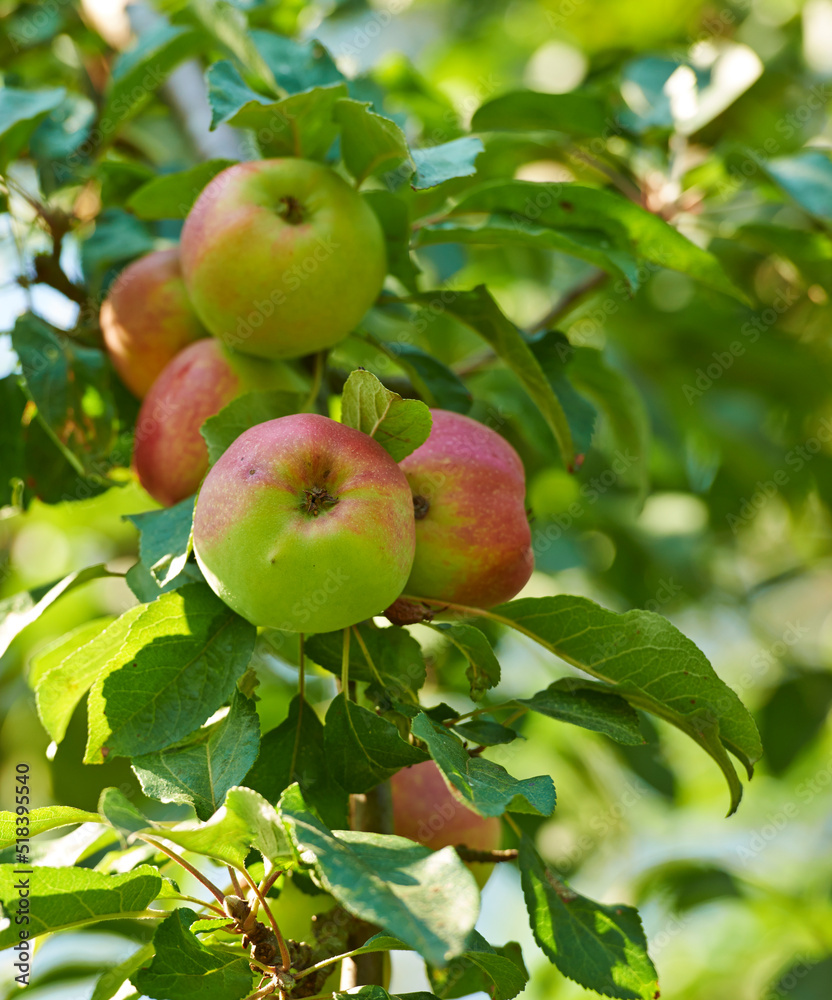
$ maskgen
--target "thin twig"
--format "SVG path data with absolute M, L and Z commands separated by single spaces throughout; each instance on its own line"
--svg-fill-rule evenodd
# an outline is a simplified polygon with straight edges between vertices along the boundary
M 343 635 L 342 661 L 341 678 L 341 684 L 345 699 L 349 699 L 349 660 L 350 638 L 350 628 L 343 628 Z
M 205 876 L 178 854 L 150 837 L 137 834 L 138 838 L 153 846 L 176 862 L 201 882 L 215 897 L 221 905 L 224 903 L 225 897 L 223 893 Z
M 605 271 L 598 271 L 565 294 L 545 315 L 529 327 L 529 332 L 532 333 L 555 326 L 565 316 L 587 295 L 605 283 L 609 276 Z
M 288 971 L 291 966 L 291 960 L 285 940 L 273 915 L 270 908 L 256 883 L 246 869 L 244 874 L 248 882 L 256 896 L 261 907 L 265 912 L 277 940 L 281 956 L 281 960 L 283 969 Z

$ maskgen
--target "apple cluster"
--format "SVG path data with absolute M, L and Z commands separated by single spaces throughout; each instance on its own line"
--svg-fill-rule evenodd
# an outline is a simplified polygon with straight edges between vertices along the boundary
M 101 310 L 101 328 L 112 363 L 128 388 L 142 401 L 136 428 L 134 460 L 139 482 L 162 505 L 172 505 L 199 491 L 194 518 L 194 552 L 207 583 L 232 608 L 254 625 L 308 633 L 334 631 L 386 612 L 393 622 L 406 623 L 409 609 L 426 600 L 438 611 L 493 606 L 513 598 L 528 581 L 533 565 L 522 462 L 514 450 L 499 434 L 467 416 L 434 408 L 429 439 L 398 464 L 374 438 L 320 414 L 302 412 L 261 423 L 243 432 L 211 468 L 200 426 L 239 395 L 252 390 L 308 390 L 301 358 L 346 338 L 375 300 L 386 276 L 385 244 L 380 224 L 366 201 L 330 168 L 298 158 L 239 163 L 218 174 L 200 194 L 185 222 L 179 248 L 154 252 L 128 266 L 116 280 Z M 468 812 L 451 794 L 432 762 L 397 774 L 393 788 L 397 830 L 434 848 L 474 836 L 470 848 L 497 847 L 499 825 Z M 403 800 L 429 801 L 441 827 L 408 828 Z

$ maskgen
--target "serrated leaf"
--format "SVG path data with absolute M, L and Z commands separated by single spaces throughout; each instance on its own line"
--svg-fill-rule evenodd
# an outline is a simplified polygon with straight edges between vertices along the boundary
M 401 837 L 351 831 L 329 832 L 307 809 L 297 786 L 293 785 L 282 795 L 280 813 L 303 863 L 313 866 L 320 882 L 348 912 L 382 928 L 416 950 L 435 966 L 442 967 L 452 957 L 461 954 L 478 915 L 479 897 L 473 877 L 450 847 L 434 852 Z
M 257 424 L 301 411 L 308 398 L 307 394 L 278 390 L 276 391 L 256 391 L 243 394 L 230 402 L 218 413 L 206 420 L 199 431 L 207 444 L 209 459 L 212 466 L 240 434 Z
M 19 927 L 14 922 L 20 898 L 15 882 L 29 878 L 29 923 L 27 929 L 32 937 L 96 920 L 142 912 L 157 897 L 163 881 L 157 870 L 147 865 L 143 865 L 124 875 L 109 875 L 84 868 L 38 866 L 35 875 L 21 875 L 15 871 L 16 865 L 0 865 L 0 902 L 9 921 L 0 931 L 0 949 L 18 942 Z
M 500 680 L 500 665 L 485 634 L 475 626 L 462 623 L 452 625 L 437 623 L 430 626 L 441 634 L 462 652 L 468 662 L 466 676 L 469 682 L 471 699 L 477 701 L 481 699 L 487 690 L 496 686 Z
M 473 175 L 476 171 L 475 161 L 484 148 L 482 141 L 475 136 L 465 136 L 446 143 L 430 147 L 411 150 L 411 156 L 417 171 L 411 181 L 411 186 L 417 190 L 431 188 L 451 179 Z
M 146 795 L 164 802 L 181 802 L 193 804 L 199 819 L 207 820 L 223 804 L 227 790 L 242 782 L 258 755 L 260 734 L 259 720 L 254 702 L 236 690 L 228 714 L 218 723 L 200 730 L 187 740 L 147 755 L 135 757 L 131 765 Z
M 254 978 L 247 959 L 218 948 L 210 948 L 202 944 L 189 929 L 199 916 L 187 907 L 181 907 L 169 915 L 157 929 L 153 943 L 156 952 L 150 966 L 142 969 L 132 978 L 140 992 L 150 997 L 165 998 L 175 996 L 179 998 L 198 997 L 202 1000 L 240 1000 L 253 990 Z
M 302 156 L 308 159 L 320 159 L 324 157 L 337 137 L 338 126 L 332 119 L 336 103 L 347 95 L 347 87 L 342 83 L 320 86 L 277 100 L 259 94 L 248 86 L 232 63 L 224 60 L 213 65 L 207 72 L 208 97 L 212 110 L 212 129 L 223 123 L 254 130 L 265 154 L 272 156 Z
M 12 642 L 19 634 L 62 596 L 90 581 L 101 578 L 122 575 L 108 570 L 105 564 L 100 564 L 69 574 L 58 582 L 18 593 L 0 601 L 0 657 L 4 654 Z
M 397 728 L 388 720 L 349 700 L 341 692 L 332 702 L 327 712 L 324 731 L 324 745 L 332 775 L 342 788 L 351 793 L 365 792 L 391 777 L 401 768 L 429 759 L 424 752 L 403 740 Z
M 363 624 L 352 628 L 353 640 L 350 645 L 349 656 L 350 677 L 354 680 L 383 686 L 390 695 L 402 700 L 416 704 L 415 693 L 425 684 L 426 667 L 423 653 L 417 640 L 406 629 L 396 628 L 376 629 Z M 339 630 L 308 637 L 306 644 L 308 655 L 320 666 L 340 677 L 343 645 L 343 631 Z
M 630 906 L 602 905 L 575 892 L 544 864 L 528 837 L 521 838 L 519 864 L 523 889 L 535 939 L 544 952 L 563 974 L 586 988 L 620 1000 L 654 1000 L 658 987 L 655 969 L 647 953 L 647 944 L 637 911 Z
M 500 816 L 506 811 L 548 816 L 554 811 L 556 800 L 555 788 L 551 778 L 547 775 L 524 779 L 515 779 L 502 766 L 478 756 L 470 757 L 460 739 L 451 733 L 442 725 L 436 725 L 425 713 L 420 713 L 412 722 L 412 733 L 424 741 L 448 783 L 468 807 L 483 816 Z
M 161 589 L 175 579 L 184 569 L 192 548 L 192 528 L 195 500 L 190 497 L 170 508 L 123 516 L 140 531 L 139 554 L 142 562 L 148 569 Z
M 65 826 L 93 822 L 100 822 L 100 817 L 95 813 L 67 806 L 49 806 L 29 810 L 26 837 L 35 837 L 42 833 Z M 17 831 L 19 818 L 15 812 L 3 811 L 0 815 L 0 850 L 15 845 L 18 837 Z
M 256 628 L 235 614 L 204 584 L 190 584 L 145 606 L 130 626 L 125 641 L 117 653 L 102 664 L 102 670 L 91 689 L 88 704 L 89 734 L 84 762 L 101 763 L 107 755 L 128 756 L 153 752 L 193 732 L 230 697 L 238 678 L 244 673 L 254 649 Z
M 471 291 L 459 292 L 447 297 L 446 308 L 450 314 L 479 334 L 495 351 L 520 380 L 551 429 L 558 444 L 563 462 L 568 468 L 574 465 L 575 451 L 567 417 L 544 372 L 518 328 L 504 315 L 483 285 Z M 428 293 L 418 296 L 418 301 L 428 304 L 435 296 Z
M 328 50 L 319 40 L 299 41 L 271 31 L 251 30 L 250 36 L 262 58 L 271 70 L 280 88 L 290 94 L 298 93 L 312 88 L 341 82 L 344 78 Z
M 189 7 L 200 23 L 220 44 L 223 48 L 233 54 L 246 71 L 256 77 L 256 82 L 265 89 L 277 93 L 279 89 L 275 76 L 274 71 L 256 43 L 253 33 L 249 31 L 245 10 L 227 0 L 191 0 Z
M 370 103 L 345 98 L 337 101 L 334 110 L 334 119 L 341 127 L 341 152 L 348 171 L 355 178 L 357 187 L 368 177 L 391 171 L 410 159 L 406 138 L 400 128 L 394 122 L 370 110 Z
M 398 463 L 426 441 L 430 433 L 431 419 L 429 408 L 421 401 L 402 398 L 399 394 L 386 389 L 380 381 L 368 371 L 355 370 L 349 376 L 343 388 L 341 419 L 344 424 L 361 431 L 376 439 Z
M 666 619 L 657 613 L 635 610 L 619 615 L 581 597 L 561 596 L 519 599 L 489 611 L 489 616 L 523 633 L 572 665 L 611 685 L 613 692 L 625 698 L 633 707 L 647 711 L 667 720 L 699 743 L 716 761 L 724 773 L 731 792 L 731 813 L 737 808 L 743 790 L 725 749 L 730 750 L 751 772 L 762 751 L 755 723 L 735 693 L 718 677 L 702 652 Z
M 555 719 L 605 734 L 620 743 L 627 745 L 640 745 L 645 742 L 639 726 L 638 715 L 625 699 L 613 693 L 604 685 L 572 678 L 564 678 L 554 682 L 547 688 L 526 699 L 516 700 L 531 710 Z
M 203 188 L 219 173 L 237 161 L 227 159 L 211 159 L 198 164 L 186 170 L 158 176 L 144 184 L 131 194 L 126 203 L 127 208 L 143 219 L 184 219 L 187 215 Z
M 237 786 L 228 791 L 224 805 L 206 822 L 186 822 L 166 830 L 150 829 L 144 832 L 158 839 L 164 838 L 189 850 L 243 870 L 251 847 L 255 848 L 277 866 L 286 866 L 292 859 L 289 842 L 273 805 L 254 790 Z
M 552 130 L 574 135 L 594 137 L 602 134 L 606 126 L 606 110 L 603 103 L 594 96 L 577 92 L 562 94 L 541 93 L 530 91 L 514 91 L 494 98 L 480 106 L 474 114 L 471 123 L 472 131 L 482 132 L 507 130 L 512 131 L 537 131 Z
M 451 1000 L 481 991 L 485 992 L 494 1000 L 511 1000 L 525 988 L 529 977 L 524 965 L 519 945 L 512 941 L 498 948 L 492 946 L 475 930 L 469 940 L 464 954 L 453 960 L 445 970 L 428 970 L 432 988 L 442 1000 Z
M 272 803 L 277 802 L 282 792 L 294 782 L 298 782 L 305 799 L 317 812 L 330 828 L 348 827 L 348 794 L 333 780 L 324 743 L 324 727 L 311 705 L 295 695 L 290 704 L 287 717 L 280 725 L 261 738 L 258 758 L 243 780 L 244 785 L 257 791 Z

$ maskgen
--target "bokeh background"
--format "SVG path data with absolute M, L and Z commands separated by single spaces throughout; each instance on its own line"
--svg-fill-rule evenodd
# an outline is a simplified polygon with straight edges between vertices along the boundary
M 583 297 L 560 323 L 576 345 L 603 347 L 638 390 L 621 405 L 630 433 L 650 437 L 647 463 L 613 447 L 591 450 L 578 478 L 553 467 L 546 428 L 511 378 L 482 358 L 479 346 L 440 316 L 428 343 L 469 380 L 526 462 L 538 567 L 527 594 L 582 593 L 613 609 L 649 608 L 667 616 L 698 644 L 757 717 L 766 751 L 738 813 L 729 819 L 721 774 L 701 750 L 670 727 L 652 725 L 645 748 L 623 749 L 585 731 L 535 716 L 523 720 L 526 743 L 488 752 L 519 777 L 549 771 L 558 789 L 558 811 L 538 830 L 542 852 L 580 891 L 601 901 L 638 904 L 665 996 L 680 1000 L 826 1000 L 832 993 L 832 532 L 832 325 L 831 0 L 712 0 L 388 0 L 336 3 L 240 1 L 257 23 L 321 39 L 346 71 L 387 87 L 386 109 L 412 131 L 418 113 L 425 142 L 453 139 L 484 100 L 519 87 L 560 94 L 579 87 L 614 96 L 618 110 L 604 134 L 580 146 L 548 134 L 492 134 L 478 165 L 480 174 L 628 185 L 693 239 L 719 255 L 727 272 L 755 296 L 748 310 L 704 291 L 682 275 L 656 268 L 632 300 L 610 283 Z M 50 745 L 36 715 L 26 672 L 48 642 L 94 617 L 119 614 L 135 601 L 125 585 L 107 578 L 73 592 L 28 629 L 0 661 L 0 805 L 8 809 L 14 763 L 29 761 L 38 806 L 61 801 L 92 809 L 103 786 L 119 785 L 153 816 L 170 809 L 145 800 L 126 761 L 83 766 L 83 705 L 59 749 Z M 154 506 L 134 482 L 88 499 L 0 511 L 0 598 L 46 583 L 98 561 L 126 570 L 136 558 L 136 531 L 122 516 Z M 130 45 L 133 30 L 119 0 L 0 2 L 0 74 L 7 85 L 28 86 L 105 79 L 113 52 Z M 593 274 L 587 264 L 530 249 L 440 247 L 419 252 L 426 287 L 468 288 L 485 281 L 513 321 L 531 327 L 557 297 Z M 238 140 L 224 131 L 207 135 L 192 88 L 199 66 L 187 65 L 123 128 L 121 153 L 167 170 L 191 165 L 206 142 L 215 149 Z M 28 306 L 61 327 L 74 323 L 77 306 L 46 285 L 20 286 L 28 256 L 47 245 L 31 209 L 12 189 L 0 206 L 0 332 Z M 494 944 L 519 937 L 532 975 L 527 1000 L 572 1000 L 591 995 L 561 977 L 531 941 L 515 869 L 501 864 L 485 891 L 480 929 Z M 46 944 L 36 958 L 32 1000 L 85 1000 L 102 965 L 123 959 L 130 942 L 93 932 Z M 504 696 L 528 695 L 562 672 L 564 666 L 515 636 L 500 638 Z M 259 657 L 262 730 L 282 721 L 297 675 L 265 647 Z M 97 260 L 102 288 L 131 255 L 177 238 L 176 224 L 145 228 L 146 239 Z M 426 988 L 416 958 L 395 956 L 392 990 Z M 102 194 L 92 183 L 66 194 L 87 211 L 94 232 Z M 85 263 L 79 242 L 68 236 L 61 260 L 69 276 L 81 278 Z M 34 191 L 43 180 L 32 163 L 13 164 L 15 184 Z M 429 685 L 461 669 L 435 649 Z M 39 155 L 57 164 L 64 154 L 55 135 L 45 135 Z M 8 336 L 0 333 L 0 370 L 15 370 Z M 322 704 L 335 692 L 322 674 L 309 691 Z M 81 97 L 66 132 L 84 128 L 86 107 Z M 133 9 L 134 25 L 154 15 L 149 3 Z M 616 442 L 619 429 L 607 422 L 597 432 Z M 343 365 L 362 361 L 345 346 Z M 170 15 L 184 4 L 159 2 Z

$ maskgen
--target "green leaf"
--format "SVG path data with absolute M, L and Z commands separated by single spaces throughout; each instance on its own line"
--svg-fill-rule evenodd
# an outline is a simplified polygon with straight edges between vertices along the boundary
M 389 721 L 345 698 L 342 692 L 331 703 L 325 719 L 324 746 L 332 776 L 349 793 L 364 793 L 390 777 L 402 768 L 429 759 L 425 753 L 402 739 L 397 728 Z
M 363 193 L 363 197 L 375 213 L 381 225 L 385 240 L 388 271 L 398 279 L 410 292 L 417 291 L 417 278 L 419 270 L 410 254 L 411 222 L 409 207 L 405 200 L 392 192 L 384 190 L 372 190 Z
M 433 852 L 404 838 L 352 831 L 330 832 L 307 810 L 297 786 L 292 786 L 283 795 L 280 805 L 281 816 L 304 863 L 312 865 L 321 884 L 350 913 L 382 928 L 416 950 L 433 965 L 443 967 L 450 958 L 463 952 L 479 911 L 479 895 L 473 877 L 451 847 Z
M 485 634 L 475 626 L 463 623 L 455 624 L 433 623 L 429 626 L 439 632 L 463 653 L 469 664 L 466 673 L 470 688 L 470 698 L 475 701 L 480 700 L 488 689 L 495 687 L 500 682 L 500 665 Z
M 64 100 L 67 91 L 62 87 L 33 90 L 26 90 L 7 86 L 0 89 L 0 166 L 5 165 L 23 149 L 29 137 L 41 121 Z
M 143 610 L 140 606 L 129 610 L 102 629 L 99 622 L 90 635 L 86 630 L 72 633 L 60 641 L 46 653 L 46 663 L 39 662 L 35 691 L 35 700 L 43 727 L 57 744 L 66 736 L 66 729 L 78 703 L 92 686 L 102 669 L 103 665 L 121 649 L 130 627 Z
M 109 384 L 110 363 L 103 351 L 82 346 L 48 326 L 44 321 L 30 313 L 19 317 L 12 332 L 12 346 L 20 359 L 28 393 L 38 409 L 38 416 L 52 439 L 79 474 L 101 476 L 102 461 L 109 468 L 108 458 L 116 443 L 117 432 L 115 404 Z
M 104 972 L 97 982 L 90 1000 L 111 1000 L 124 984 L 129 979 L 140 969 L 149 963 L 155 952 L 155 946 L 151 941 L 143 945 L 124 961 Z
M 308 394 L 279 390 L 275 391 L 255 391 L 247 393 L 233 400 L 218 413 L 206 420 L 199 431 L 207 443 L 210 461 L 212 466 L 240 434 L 257 424 L 301 411 L 308 398 Z
M 255 848 L 276 865 L 285 867 L 292 859 L 291 848 L 275 808 L 257 792 L 245 787 L 233 787 L 227 793 L 225 803 L 207 822 L 186 822 L 161 832 L 156 829 L 149 829 L 144 832 L 157 838 L 162 837 L 189 850 L 243 870 L 251 847 Z
M 98 807 L 99 814 L 117 831 L 123 847 L 133 834 L 144 830 L 148 827 L 149 821 L 136 806 L 132 804 L 125 794 L 118 788 L 110 787 L 103 790 L 99 798 Z
M 511 1000 L 524 989 L 529 977 L 523 962 L 520 946 L 513 942 L 494 949 L 478 932 L 474 930 L 468 942 L 465 953 L 451 962 L 445 970 L 428 970 L 432 987 L 442 1000 L 463 997 L 482 990 L 495 1000 Z
M 632 907 L 620 905 L 603 905 L 576 893 L 545 865 L 529 839 L 525 836 L 521 839 L 519 864 L 524 894 L 534 936 L 538 944 L 563 975 L 600 994 L 625 1000 L 653 1000 L 658 991 L 656 972 L 647 953 L 647 944 L 637 911 Z
M 140 531 L 139 554 L 142 562 L 148 569 L 160 588 L 170 583 L 183 571 L 192 549 L 192 528 L 195 500 L 191 497 L 170 508 L 123 516 Z
M 391 171 L 410 160 L 406 138 L 400 128 L 392 121 L 371 111 L 369 103 L 348 99 L 341 99 L 335 104 L 334 119 L 341 127 L 341 152 L 348 171 L 355 178 L 357 187 L 368 177 Z M 412 172 L 412 165 L 407 172 Z
M 49 806 L 30 810 L 25 827 L 28 832 L 22 835 L 26 837 L 34 837 L 42 833 L 65 826 L 91 822 L 101 822 L 100 817 L 95 813 L 67 806 Z M 18 824 L 19 818 L 15 812 L 3 811 L 0 815 L 0 850 L 16 845 L 18 837 Z
M 418 191 L 436 186 L 449 179 L 470 176 L 476 173 L 475 161 L 479 154 L 485 150 L 481 139 L 471 136 L 466 136 L 435 146 L 412 150 L 411 155 L 417 171 L 411 181 L 411 186 Z
M 597 413 L 595 407 L 577 392 L 570 378 L 571 370 L 570 363 L 573 359 L 575 350 L 564 335 L 557 331 L 552 330 L 543 332 L 529 341 L 529 346 L 545 374 L 553 391 L 559 400 L 567 418 L 576 450 L 580 454 L 586 454 L 592 441 Z
M 452 734 L 442 725 L 438 725 L 422 712 L 413 720 L 412 733 L 426 743 L 431 755 L 440 768 L 447 782 L 469 808 L 483 816 L 500 816 L 506 811 L 548 816 L 554 811 L 556 799 L 554 784 L 548 775 L 516 780 L 502 766 L 481 757 L 470 757 L 460 739 Z
M 496 352 L 520 380 L 550 427 L 558 444 L 563 462 L 569 469 L 574 465 L 575 453 L 567 417 L 544 372 L 518 328 L 506 318 L 483 285 L 474 290 L 457 293 L 447 297 L 446 308 L 450 314 L 479 334 Z M 432 292 L 417 297 L 427 305 L 436 297 Z
M 398 463 L 426 441 L 430 433 L 431 419 L 428 407 L 421 401 L 402 398 L 399 394 L 386 389 L 378 379 L 368 371 L 356 370 L 349 375 L 343 390 L 341 419 L 344 424 L 361 431 L 376 439 Z
M 661 267 L 685 273 L 708 287 L 746 303 L 748 299 L 729 279 L 722 263 L 713 255 L 697 246 L 659 217 L 621 196 L 606 189 L 587 187 L 572 183 L 553 184 L 522 181 L 495 181 L 477 188 L 464 195 L 444 220 L 419 230 L 417 241 L 421 244 L 453 241 L 458 238 L 483 243 L 525 244 L 564 251 L 624 277 L 634 291 L 645 276 Z
M 0 457 L 0 469 L 0 510 L 7 506 L 20 505 L 22 498 L 22 487 L 27 475 L 22 423 L 27 400 L 16 374 L 11 374 L 0 380 Z
M 464 739 L 481 746 L 491 746 L 511 743 L 518 738 L 518 733 L 510 728 L 498 723 L 494 720 L 485 716 L 480 716 L 473 720 L 453 725 L 453 730 Z
M 94 231 L 82 242 L 81 253 L 83 273 L 92 293 L 101 292 L 115 267 L 121 268 L 132 259 L 155 249 L 155 239 L 145 224 L 117 207 L 106 210 L 96 218 Z
M 107 755 L 128 756 L 149 753 L 162 748 L 194 731 L 230 697 L 252 654 L 256 635 L 255 628 L 230 610 L 205 584 L 190 584 L 145 606 L 131 625 L 120 651 L 102 663 L 102 672 L 92 686 L 88 702 L 89 732 L 85 763 L 101 763 Z
M 431 408 L 441 408 L 466 415 L 472 406 L 472 395 L 462 380 L 449 368 L 431 355 L 412 345 L 398 341 L 384 341 L 368 336 L 368 340 L 376 347 L 392 359 L 404 370 L 419 394 Z
M 348 794 L 333 780 L 324 743 L 324 727 L 312 706 L 298 695 L 291 700 L 286 720 L 261 738 L 258 758 L 243 780 L 244 785 L 257 791 L 270 802 L 276 803 L 284 789 L 294 782 L 298 782 L 305 799 L 331 829 L 348 827 Z
M 258 51 L 272 72 L 280 88 L 290 94 L 341 82 L 344 78 L 327 49 L 316 39 L 302 42 L 271 31 L 251 30 L 250 35 Z
M 186 170 L 159 176 L 138 188 L 127 201 L 127 208 L 143 219 L 184 219 L 187 215 L 201 191 L 215 176 L 236 162 L 228 159 L 210 159 Z
M 206 947 L 189 929 L 198 918 L 198 914 L 186 907 L 181 907 L 169 915 L 157 929 L 153 943 L 155 955 L 149 967 L 141 969 L 132 979 L 141 993 L 154 997 L 198 997 L 202 1000 L 240 1000 L 254 989 L 254 978 L 247 959 L 230 953 L 224 949 Z
M 807 150 L 790 157 L 781 157 L 765 161 L 762 165 L 765 170 L 786 194 L 811 215 L 827 219 L 832 218 L 832 162 L 825 151 L 817 150 Z
M 516 699 L 519 703 L 534 711 L 552 718 L 604 734 L 618 742 L 627 745 L 642 745 L 645 741 L 641 732 L 637 713 L 624 698 L 610 692 L 606 685 L 574 678 L 564 678 L 554 682 L 547 688 L 526 699 Z
M 634 707 L 664 718 L 698 742 L 716 761 L 724 773 L 731 791 L 731 812 L 737 809 L 743 789 L 725 750 L 730 750 L 752 774 L 752 766 L 762 753 L 757 727 L 735 693 L 718 677 L 702 652 L 666 619 L 657 613 L 635 610 L 619 615 L 581 597 L 561 595 L 553 597 L 519 599 L 491 610 L 488 616 L 525 634 L 568 663 L 611 685 L 613 692 L 623 697 Z
M 471 121 L 471 130 L 477 132 L 500 131 L 537 131 L 552 130 L 580 136 L 595 137 L 604 133 L 606 126 L 606 109 L 601 101 L 590 95 L 576 92 L 563 94 L 552 94 L 529 91 L 515 91 L 497 97 L 485 103 L 478 108 Z
M 276 94 L 279 90 L 274 71 L 256 43 L 252 32 L 248 31 L 248 23 L 245 11 L 235 4 L 226 0 L 191 0 L 189 8 L 204 28 L 246 68 L 247 73 L 254 75 L 259 86 Z
M 84 868 L 38 866 L 32 875 L 21 875 L 15 871 L 15 864 L 0 865 L 0 898 L 4 913 L 10 922 L 0 933 L 0 949 L 18 942 L 19 927 L 15 925 L 15 916 L 19 911 L 20 898 L 16 883 L 27 880 L 30 922 L 25 926 L 31 937 L 109 917 L 119 917 L 142 912 L 158 895 L 163 881 L 157 870 L 145 864 L 126 874 L 110 875 Z
M 205 38 L 200 33 L 182 25 L 173 26 L 161 20 L 142 31 L 135 46 L 118 57 L 113 66 L 105 105 L 99 125 L 104 135 L 113 136 L 117 131 L 119 125 L 137 113 L 163 83 L 175 67 L 197 51 Z
M 164 802 L 185 802 L 193 805 L 199 818 L 208 819 L 223 803 L 227 791 L 242 781 L 258 755 L 260 732 L 259 721 L 254 701 L 242 695 L 238 689 L 234 694 L 228 716 L 212 726 L 201 729 L 189 740 L 133 759 L 132 766 L 146 795 Z
M 631 484 L 641 499 L 646 495 L 649 483 L 650 422 L 642 396 L 630 378 L 607 362 L 603 352 L 588 347 L 575 347 L 569 366 L 569 377 L 577 389 L 591 400 L 605 419 L 615 446 L 619 449 L 622 470 L 618 478 L 622 484 Z
M 0 601 L 0 657 L 8 649 L 11 643 L 26 627 L 34 622 L 59 598 L 80 586 L 96 579 L 122 575 L 110 571 L 103 563 L 70 574 L 58 582 L 18 593 Z
M 252 90 L 243 80 L 236 68 L 229 61 L 220 61 L 207 71 L 208 97 L 212 110 L 212 129 L 223 123 L 254 130 L 261 148 L 269 156 L 303 156 L 308 159 L 323 159 L 335 140 L 339 130 L 332 116 L 337 102 L 345 97 L 347 90 L 345 83 L 336 83 L 311 89 L 277 100 L 263 96 Z
M 424 657 L 418 641 L 405 629 L 393 627 L 380 629 L 358 624 L 352 630 L 355 641 L 350 643 L 349 668 L 351 680 L 379 684 L 393 697 L 416 704 L 415 693 L 425 684 L 426 670 Z M 310 636 L 306 643 L 306 652 L 318 665 L 340 677 L 341 671 L 343 643 L 343 630 Z

